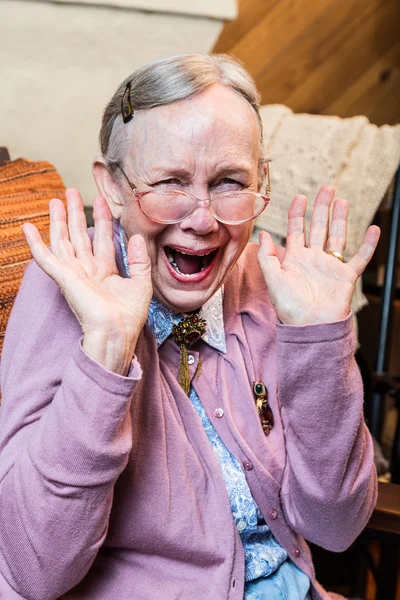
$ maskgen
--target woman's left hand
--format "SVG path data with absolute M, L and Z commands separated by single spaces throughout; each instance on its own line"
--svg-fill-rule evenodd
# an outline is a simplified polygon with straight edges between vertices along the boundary
M 334 322 L 346 318 L 350 311 L 350 307 L 356 281 L 371 260 L 379 239 L 380 231 L 377 226 L 370 226 L 365 234 L 363 242 L 357 254 L 345 263 L 326 251 L 335 251 L 343 254 L 346 245 L 348 202 L 338 198 L 334 203 L 331 222 L 329 225 L 329 214 L 335 191 L 332 186 L 324 186 L 317 195 L 314 206 L 308 243 L 306 247 L 304 217 L 306 209 L 306 199 L 303 195 L 295 197 L 289 210 L 286 250 L 281 261 L 277 257 L 276 248 L 269 234 L 265 232 L 260 233 L 260 248 L 258 259 L 276 313 L 281 322 L 292 325 L 303 325 Z

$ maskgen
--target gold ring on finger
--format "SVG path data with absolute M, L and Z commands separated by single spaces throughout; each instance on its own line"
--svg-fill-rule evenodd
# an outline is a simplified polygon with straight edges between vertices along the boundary
M 331 250 L 327 250 L 326 253 L 335 257 L 341 261 L 342 262 L 344 262 L 344 258 L 342 254 L 339 252 Z

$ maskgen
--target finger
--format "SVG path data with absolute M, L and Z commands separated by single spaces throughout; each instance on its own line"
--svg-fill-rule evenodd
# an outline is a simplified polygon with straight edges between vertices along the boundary
M 333 207 L 331 224 L 329 230 L 329 234 L 326 249 L 328 251 L 335 251 L 342 254 L 345 250 L 347 238 L 347 228 L 348 206 L 348 202 L 343 199 L 337 199 L 334 203 Z
M 143 278 L 143 276 L 151 276 L 151 262 L 147 251 L 147 247 L 143 236 L 136 234 L 129 239 L 128 246 L 128 260 L 130 276 L 132 278 L 138 277 Z
M 43 241 L 41 236 L 36 226 L 30 223 L 24 223 L 22 226 L 26 239 L 33 257 L 37 264 L 42 270 L 56 281 L 57 281 L 57 276 L 60 271 L 59 266 L 59 261 L 46 245 Z
M 361 275 L 370 261 L 373 255 L 378 243 L 380 235 L 380 231 L 379 227 L 373 225 L 368 228 L 362 244 L 357 254 L 346 264 L 354 270 L 358 277 Z
M 83 204 L 81 196 L 77 190 L 69 187 L 66 191 L 68 214 L 68 224 L 69 238 L 74 249 L 76 257 L 80 259 L 91 258 L 93 255 L 91 242 L 87 232 L 87 227 Z
M 276 277 L 281 270 L 281 265 L 276 252 L 276 247 L 269 233 L 265 232 L 259 232 L 260 249 L 258 255 L 258 259 L 267 287 Z
M 95 196 L 93 203 L 93 216 L 95 224 L 93 244 L 93 252 L 96 257 L 102 258 L 108 260 L 115 260 L 115 247 L 113 241 L 113 231 L 112 214 L 105 200 L 100 196 Z
M 335 192 L 335 188 L 327 185 L 321 188 L 316 197 L 313 210 L 311 223 L 308 247 L 311 248 L 324 248 L 327 240 L 330 206 L 334 197 Z
M 59 198 L 54 198 L 49 202 L 50 220 L 50 238 L 51 250 L 53 254 L 62 260 L 67 260 L 75 255 L 74 250 L 70 242 L 68 233 L 66 211 L 63 203 Z
M 305 244 L 305 228 L 304 219 L 307 203 L 306 197 L 302 195 L 297 195 L 293 200 L 289 209 L 288 216 L 288 231 L 286 243 L 286 248 L 303 247 Z

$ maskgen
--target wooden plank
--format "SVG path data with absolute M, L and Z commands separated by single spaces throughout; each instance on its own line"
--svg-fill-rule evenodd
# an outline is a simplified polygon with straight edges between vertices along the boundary
M 285 98 L 284 102 L 297 112 L 322 113 L 335 99 L 338 95 L 338 90 L 342 90 L 351 85 L 363 72 L 366 66 L 369 66 L 397 40 L 400 6 L 397 0 L 386 0 L 381 6 L 364 20 L 361 27 L 354 28 L 351 35 L 339 45 L 336 52 L 332 53 L 324 63 L 315 68 L 296 89 Z
M 400 105 L 399 101 L 400 97 L 400 81 L 399 72 L 397 71 L 396 75 L 391 83 L 390 89 L 387 89 L 385 94 L 382 98 L 380 103 L 379 103 L 371 110 L 369 110 L 369 117 L 372 122 L 378 125 L 387 124 L 395 125 L 394 124 L 400 123 Z
M 243 61 L 245 65 L 253 76 L 257 79 L 257 75 L 264 69 L 266 64 L 277 55 L 300 34 L 309 27 L 310 22 L 319 17 L 329 5 L 334 4 L 336 0 L 280 0 L 269 13 L 236 44 L 232 47 L 230 52 Z
M 226 53 L 230 52 L 231 48 L 235 44 L 254 27 L 258 24 L 258 23 L 276 4 L 278 0 L 239 0 L 238 7 L 238 17 L 233 21 L 226 23 L 213 49 L 213 53 Z
M 400 534 L 400 485 L 388 483 L 384 483 L 378 482 L 378 497 L 377 504 L 372 515 L 367 527 L 379 530 Z
M 333 5 L 329 6 L 325 12 L 313 21 L 303 33 L 299 35 L 272 60 L 266 61 L 264 68 L 257 76 L 256 82 L 262 96 L 263 103 L 283 103 L 290 93 L 296 90 L 313 70 L 322 65 L 331 55 L 336 53 L 338 49 L 352 33 L 353 29 L 361 26 L 364 19 L 374 11 L 378 9 L 385 0 L 351 0 L 337 0 Z
M 342 117 L 354 116 L 358 114 L 364 114 L 375 123 L 379 125 L 390 122 L 390 125 L 398 121 L 391 121 L 400 115 L 400 97 L 399 93 L 400 73 L 400 40 L 384 54 L 376 60 L 368 70 L 364 73 L 329 105 L 323 110 L 324 114 L 335 114 Z

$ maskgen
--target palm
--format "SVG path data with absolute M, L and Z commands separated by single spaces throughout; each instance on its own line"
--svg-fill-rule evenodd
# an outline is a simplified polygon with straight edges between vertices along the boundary
M 142 327 L 146 319 L 148 306 L 151 295 L 151 282 L 146 279 L 139 279 L 133 283 L 131 279 L 121 277 L 118 273 L 115 260 L 103 260 L 95 259 L 89 268 L 82 265 L 78 259 L 73 259 L 67 267 L 69 272 L 64 271 L 64 281 L 71 280 L 71 286 L 65 285 L 64 293 L 68 302 L 73 309 L 81 325 L 84 332 L 90 329 L 95 329 L 111 325 L 117 318 L 122 319 L 128 327 Z
M 285 255 L 279 279 L 279 286 L 280 292 L 276 299 L 275 307 L 283 322 L 301 323 L 303 319 L 309 322 L 335 321 L 342 318 L 348 314 L 356 278 L 354 273 L 338 260 L 328 256 L 322 251 L 304 248 L 296 252 L 288 250 Z
M 51 227 L 51 244 L 52 252 L 45 246 L 36 228 L 32 225 L 25 225 L 24 229 L 33 255 L 37 263 L 58 284 L 82 327 L 83 333 L 94 332 L 111 332 L 117 328 L 124 332 L 124 335 L 136 340 L 145 321 L 152 292 L 150 263 L 143 238 L 136 236 L 129 242 L 128 253 L 130 257 L 130 278 L 124 278 L 119 275 L 115 259 L 111 214 L 104 200 L 99 197 L 95 199 L 94 215 L 95 221 L 95 231 L 92 245 L 87 233 L 82 201 L 76 191 L 70 190 L 68 194 L 68 227 L 64 207 L 60 200 L 53 200 L 50 205 Z
M 315 324 L 338 321 L 346 317 L 349 312 L 355 283 L 372 256 L 379 238 L 379 229 L 373 226 L 367 232 L 360 250 L 348 263 L 344 263 L 324 251 L 325 246 L 343 253 L 346 241 L 347 203 L 343 200 L 335 201 L 331 224 L 329 228 L 329 210 L 334 194 L 333 188 L 325 187 L 319 192 L 315 204 L 310 232 L 309 247 L 305 247 L 304 218 L 306 203 L 304 197 L 295 197 L 289 212 L 287 247 L 280 262 L 276 255 L 276 249 L 269 235 L 262 233 L 262 239 L 259 260 L 270 295 L 278 317 L 284 323 L 295 325 Z

